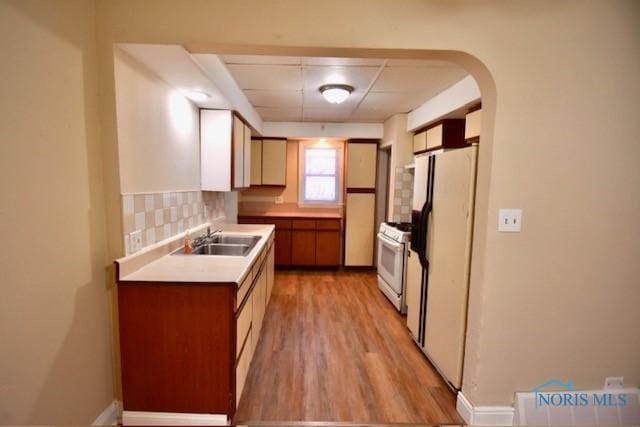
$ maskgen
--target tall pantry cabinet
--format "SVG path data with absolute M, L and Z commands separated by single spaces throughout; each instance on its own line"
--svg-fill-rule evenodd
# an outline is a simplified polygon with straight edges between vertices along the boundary
M 347 148 L 346 187 L 345 238 L 344 265 L 348 267 L 367 267 L 373 265 L 375 234 L 376 180 L 376 173 L 378 140 L 354 140 L 348 140 Z

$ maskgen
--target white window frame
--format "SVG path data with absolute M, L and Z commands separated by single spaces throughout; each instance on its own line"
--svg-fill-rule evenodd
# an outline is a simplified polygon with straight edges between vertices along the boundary
M 298 181 L 298 204 L 300 207 L 319 208 L 332 208 L 341 207 L 343 202 L 343 171 L 344 141 L 299 141 L 299 148 L 298 171 L 299 172 Z M 318 148 L 335 149 L 336 151 L 336 198 L 335 202 L 305 200 L 305 172 L 306 168 L 305 161 L 305 153 L 306 149 L 320 149 Z

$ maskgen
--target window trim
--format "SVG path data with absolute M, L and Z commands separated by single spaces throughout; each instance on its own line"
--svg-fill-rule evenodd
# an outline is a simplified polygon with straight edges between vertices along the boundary
M 299 141 L 298 166 L 298 206 L 312 208 L 334 208 L 341 207 L 343 202 L 343 175 L 344 141 L 326 141 L 324 142 L 312 140 L 308 141 Z M 336 149 L 336 202 L 317 201 L 304 200 L 306 176 L 305 171 L 306 167 L 305 160 L 305 151 L 308 149 Z M 320 175 L 310 175 L 313 176 L 322 176 Z

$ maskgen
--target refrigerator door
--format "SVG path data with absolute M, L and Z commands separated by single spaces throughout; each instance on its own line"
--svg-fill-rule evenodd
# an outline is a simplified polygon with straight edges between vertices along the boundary
M 466 327 L 467 305 L 475 187 L 477 146 L 438 153 L 436 160 L 433 199 L 433 209 L 430 219 L 427 249 L 429 263 L 424 350 L 454 387 L 459 389 L 461 385 L 462 368 Z
M 407 326 L 415 340 L 420 342 L 420 336 L 422 313 L 422 278 L 423 270 L 416 252 L 410 251 L 407 264 L 406 285 Z

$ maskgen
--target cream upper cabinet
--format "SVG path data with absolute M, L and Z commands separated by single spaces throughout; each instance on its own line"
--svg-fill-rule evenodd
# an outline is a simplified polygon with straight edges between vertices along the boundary
M 426 150 L 427 144 L 427 133 L 428 132 L 425 131 L 418 133 L 413 136 L 413 152 L 416 153 L 421 152 Z
M 244 123 L 234 114 L 233 119 L 232 137 L 234 160 L 234 175 L 233 186 L 236 188 L 240 188 L 244 186 Z
M 233 178 L 231 175 L 232 171 L 232 136 L 233 116 L 231 111 L 219 110 L 209 110 L 201 109 L 200 114 L 201 182 L 202 189 L 209 191 L 231 191 Z
M 465 133 L 464 138 L 469 139 L 480 136 L 481 126 L 482 110 L 480 109 L 472 112 L 466 115 L 465 122 Z
M 251 132 L 251 128 L 244 123 L 243 144 L 244 159 L 243 174 L 243 187 L 247 188 L 251 185 L 252 161 Z
M 439 147 L 443 145 L 443 125 L 439 125 L 431 128 L 426 131 L 426 149 L 429 150 Z
M 258 139 L 254 139 L 250 141 L 251 149 L 251 166 L 250 181 L 250 185 L 254 186 L 257 185 L 262 185 L 262 140 Z
M 287 144 L 286 139 L 262 139 L 262 185 L 269 185 L 282 186 L 286 185 L 286 160 Z
M 207 191 L 230 191 L 236 188 L 249 187 L 251 163 L 250 129 L 243 121 L 232 112 L 227 110 L 214 110 L 200 109 L 201 188 Z
M 348 143 L 347 148 L 347 188 L 375 188 L 376 184 L 377 143 Z

